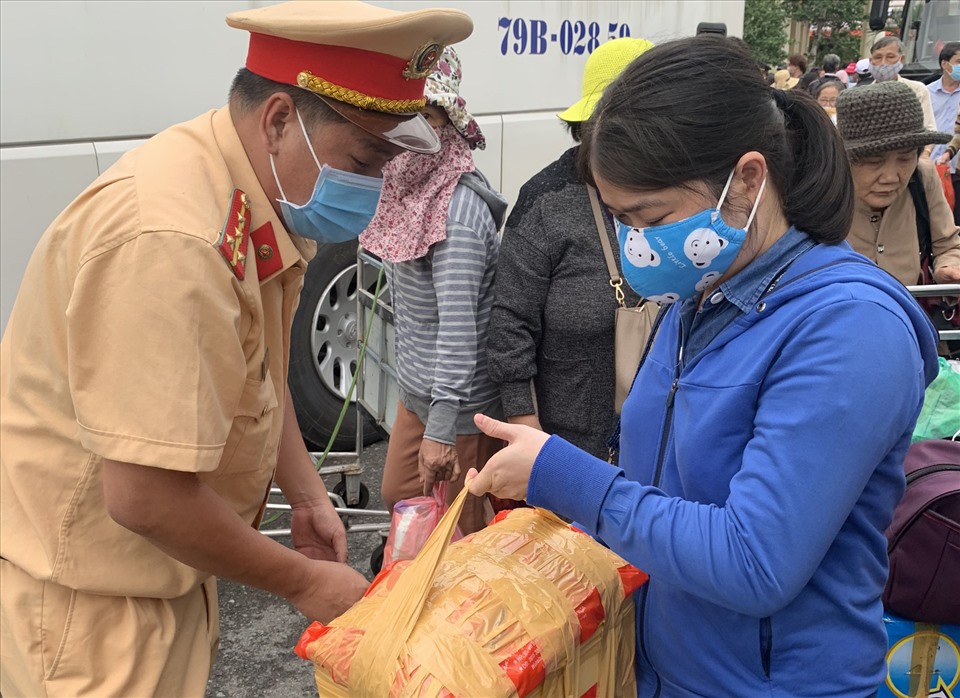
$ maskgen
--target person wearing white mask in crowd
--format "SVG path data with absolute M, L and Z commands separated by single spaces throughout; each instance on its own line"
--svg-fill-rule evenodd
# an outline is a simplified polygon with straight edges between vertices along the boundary
M 920 101 L 924 117 L 924 127 L 928 130 L 936 130 L 936 120 L 934 114 L 929 92 L 923 83 L 904 78 L 900 74 L 904 64 L 904 49 L 902 41 L 898 38 L 893 36 L 886 36 L 877 40 L 872 46 L 870 54 L 870 74 L 876 82 L 896 80 L 906 84 L 917 96 Z M 923 152 L 923 156 L 929 158 L 933 146 L 927 146 Z

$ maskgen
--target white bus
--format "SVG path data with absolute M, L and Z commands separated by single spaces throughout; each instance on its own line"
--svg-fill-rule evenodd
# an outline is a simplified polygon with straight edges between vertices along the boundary
M 0 331 L 5 326 L 30 254 L 47 225 L 81 191 L 125 152 L 164 128 L 225 104 L 231 79 L 244 62 L 248 34 L 227 27 L 223 17 L 231 11 L 268 4 L 263 2 L 163 0 L 76 0 L 70 1 L 2 0 L 0 12 Z M 744 0 L 538 1 L 437 2 L 373 2 L 399 11 L 447 5 L 470 12 L 476 25 L 472 36 L 457 47 L 465 67 L 462 92 L 487 137 L 487 149 L 476 153 L 477 165 L 512 202 L 526 180 L 572 145 L 555 114 L 580 98 L 582 68 L 589 54 L 602 42 L 622 36 L 642 37 L 657 42 L 695 34 L 699 22 L 722 23 L 730 36 L 742 36 Z M 304 435 L 310 443 L 325 446 L 338 416 L 357 356 L 355 244 L 322 246 L 310 267 L 293 331 L 290 385 Z M 335 446 L 339 449 L 353 445 L 356 425 L 351 409 Z

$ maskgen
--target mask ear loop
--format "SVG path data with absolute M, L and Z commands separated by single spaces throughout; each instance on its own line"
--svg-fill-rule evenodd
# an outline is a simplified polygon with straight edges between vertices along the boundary
M 730 173 L 721 194 L 720 198 L 716 207 L 716 210 L 719 212 L 725 199 L 731 185 L 733 176 L 735 172 L 735 167 Z
M 298 109 L 295 109 L 296 113 L 302 132 L 311 155 L 313 158 L 319 170 L 322 170 L 322 166 L 315 153 L 309 138 L 303 121 Z
M 761 199 L 764 192 L 767 179 L 765 174 L 758 191 L 758 194 L 753 207 L 746 223 L 745 229 L 749 230 L 751 225 L 758 210 Z
M 298 109 L 295 110 L 300 127 L 309 150 L 319 170 L 323 170 L 315 153 L 306 131 L 304 123 Z M 286 196 L 280 183 L 276 170 L 273 156 L 271 152 L 269 159 L 274 179 L 284 201 L 289 201 Z
M 273 154 L 269 153 L 269 159 L 273 175 L 277 186 L 279 190 L 282 197 L 283 201 L 288 201 L 286 196 L 279 181 L 275 166 Z
M 765 174 L 758 191 L 758 194 L 748 218 L 744 229 L 748 231 L 758 210 L 761 199 L 764 192 L 767 179 Z M 735 172 L 735 167 L 729 175 L 716 208 L 719 213 L 731 185 L 733 176 Z

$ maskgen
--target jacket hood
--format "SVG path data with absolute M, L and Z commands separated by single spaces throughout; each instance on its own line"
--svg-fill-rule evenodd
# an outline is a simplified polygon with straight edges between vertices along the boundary
M 846 241 L 836 245 L 818 244 L 796 260 L 782 277 L 776 289 L 763 299 L 771 310 L 798 296 L 829 285 L 847 282 L 865 283 L 882 291 L 900 305 L 913 327 L 924 364 L 927 385 L 937 376 L 939 368 L 937 350 L 939 334 L 926 313 L 902 283 L 867 258 L 855 252 Z
M 500 230 L 504 222 L 508 205 L 506 198 L 494 189 L 489 180 L 478 169 L 461 175 L 460 183 L 475 191 L 485 202 L 488 206 L 495 222 L 496 230 Z

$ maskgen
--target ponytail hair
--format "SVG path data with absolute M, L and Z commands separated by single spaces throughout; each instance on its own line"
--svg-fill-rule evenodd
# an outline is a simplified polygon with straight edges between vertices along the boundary
M 835 244 L 845 239 L 852 224 L 854 205 L 854 191 L 849 161 L 839 132 L 816 101 L 804 92 L 791 90 L 774 90 L 777 107 L 783 113 L 788 150 L 785 175 L 786 183 L 784 189 L 778 185 L 787 221 L 819 242 Z
M 660 44 L 634 60 L 606 90 L 583 129 L 578 165 L 582 179 L 592 183 L 594 173 L 617 187 L 644 190 L 687 186 L 702 180 L 718 196 L 737 161 L 747 152 L 759 151 L 767 161 L 769 183 L 778 191 L 786 220 L 819 242 L 835 244 L 845 239 L 852 221 L 854 196 L 849 164 L 840 136 L 827 115 L 811 96 L 799 90 L 782 91 L 769 87 L 757 72 L 752 56 L 733 41 L 721 37 L 701 36 Z

